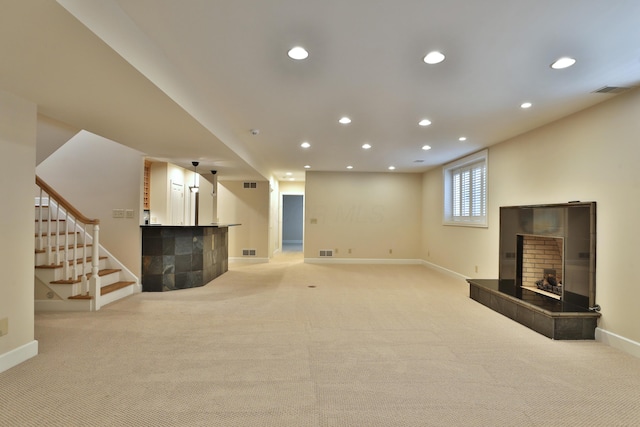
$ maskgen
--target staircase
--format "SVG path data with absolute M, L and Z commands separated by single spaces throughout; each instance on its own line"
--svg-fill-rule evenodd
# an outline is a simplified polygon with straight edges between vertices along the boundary
M 95 311 L 105 305 L 140 291 L 139 279 L 134 275 L 99 243 L 99 220 L 87 218 L 74 208 L 40 178 L 36 177 L 38 193 L 35 199 L 36 216 L 35 227 L 35 311 Z

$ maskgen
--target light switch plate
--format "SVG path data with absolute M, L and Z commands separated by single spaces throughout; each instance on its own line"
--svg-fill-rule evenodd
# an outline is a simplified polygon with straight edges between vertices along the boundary
M 134 218 L 134 210 L 132 209 L 126 209 L 125 212 L 125 218 Z
M 112 217 L 115 218 L 124 218 L 124 209 L 113 209 L 112 212 Z

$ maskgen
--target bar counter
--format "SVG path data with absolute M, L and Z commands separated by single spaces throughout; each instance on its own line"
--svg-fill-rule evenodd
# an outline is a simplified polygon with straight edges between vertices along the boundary
M 142 290 L 146 292 L 158 292 L 199 287 L 208 283 L 228 270 L 228 227 L 240 224 L 214 224 L 194 226 L 151 225 L 141 225 L 142 237 Z

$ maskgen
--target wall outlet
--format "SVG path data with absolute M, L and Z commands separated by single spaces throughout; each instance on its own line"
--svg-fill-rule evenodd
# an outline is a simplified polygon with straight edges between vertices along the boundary
M 125 217 L 131 219 L 135 218 L 134 217 L 134 210 L 132 209 L 126 209 L 125 212 Z
M 348 250 L 348 254 L 351 254 L 352 253 L 352 249 L 350 247 Z
M 112 217 L 115 218 L 124 218 L 125 214 L 124 213 L 124 209 L 113 209 L 112 212 Z
M 391 248 L 390 250 L 389 248 L 389 254 L 392 254 L 393 253 Z
M 475 269 L 475 273 L 478 273 L 478 267 L 476 264 Z
M 8 334 L 8 318 L 2 318 L 4 319 L 0 319 L 0 336 L 3 336 Z

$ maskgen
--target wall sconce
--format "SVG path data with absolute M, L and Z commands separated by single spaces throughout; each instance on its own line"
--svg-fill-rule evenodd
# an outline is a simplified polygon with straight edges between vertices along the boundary
M 199 188 L 197 185 L 197 167 L 199 164 L 200 163 L 196 161 L 192 161 L 192 165 L 194 166 L 194 185 L 189 187 L 192 193 L 197 193 L 199 192 Z

